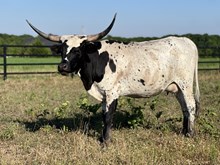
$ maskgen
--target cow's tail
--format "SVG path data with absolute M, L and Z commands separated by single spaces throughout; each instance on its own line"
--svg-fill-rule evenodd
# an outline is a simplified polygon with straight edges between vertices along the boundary
M 195 95 L 194 95 L 196 106 L 196 116 L 199 116 L 200 108 L 200 93 L 198 79 L 198 50 L 196 49 L 197 60 L 196 61 L 194 74 L 195 88 Z

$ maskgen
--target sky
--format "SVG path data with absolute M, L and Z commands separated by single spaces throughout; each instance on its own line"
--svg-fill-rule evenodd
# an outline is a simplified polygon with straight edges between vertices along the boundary
M 161 37 L 167 35 L 177 34 L 179 35 L 188 33 L 197 34 L 215 34 L 220 35 L 220 0 L 107 0 L 42 0 L 16 0 L 2 0 L 0 4 L 0 33 L 19 35 L 28 34 L 35 36 L 38 35 L 26 24 L 26 19 L 32 23 L 37 28 L 46 33 L 50 33 L 59 35 L 70 34 L 95 34 L 105 29 L 111 22 L 115 13 L 117 13 L 117 17 L 114 26 L 109 34 L 113 36 L 128 37 Z

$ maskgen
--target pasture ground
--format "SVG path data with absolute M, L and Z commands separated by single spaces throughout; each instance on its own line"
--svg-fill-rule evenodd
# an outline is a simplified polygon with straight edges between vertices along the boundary
M 108 147 L 102 148 L 98 140 L 102 125 L 101 110 L 94 112 L 85 111 L 82 105 L 90 108 L 99 103 L 87 95 L 78 77 L 64 77 L 56 74 L 50 75 L 30 76 L 10 76 L 6 81 L 0 80 L 0 164 L 86 164 L 90 165 L 103 164 L 107 165 L 126 164 L 147 164 L 151 165 L 192 164 L 206 165 L 213 164 L 220 164 L 220 91 L 220 73 L 217 71 L 207 71 L 205 72 L 199 71 L 199 80 L 201 96 L 201 111 L 200 116 L 196 121 L 196 135 L 192 138 L 186 138 L 180 134 L 182 126 L 182 115 L 180 107 L 175 98 L 172 94 L 167 95 L 164 93 L 156 97 L 145 99 L 133 99 L 121 98 L 119 102 L 119 107 L 115 116 L 114 127 L 112 133 L 112 139 Z M 136 118 L 131 120 L 132 113 L 129 109 L 139 110 L 140 114 L 136 114 Z M 129 125 L 129 121 L 135 123 Z

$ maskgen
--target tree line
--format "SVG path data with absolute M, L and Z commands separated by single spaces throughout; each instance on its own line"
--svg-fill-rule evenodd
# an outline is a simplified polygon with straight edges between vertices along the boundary
M 199 53 L 200 57 L 215 57 L 220 56 L 220 36 L 218 35 L 198 34 L 186 34 L 182 35 L 172 35 L 173 36 L 187 37 L 191 39 L 197 46 L 199 49 Z M 48 45 L 52 45 L 55 43 L 46 40 L 41 37 L 37 36 L 38 37 L 34 37 L 30 35 L 19 35 L 21 36 L 5 34 L 0 34 L 0 45 L 30 45 L 37 46 Z M 42 49 L 30 47 L 32 48 L 9 48 L 11 49 L 7 51 L 9 54 L 34 55 L 39 54 L 43 54 L 47 55 L 51 53 L 50 49 L 46 48 L 40 48 Z M 123 42 L 132 42 L 137 41 L 135 42 L 147 41 L 166 37 L 171 35 L 169 35 L 161 37 L 135 37 L 129 38 L 113 36 L 107 35 L 106 39 L 122 41 Z M 3 50 L 4 49 L 0 48 L 0 54 L 3 54 Z
M 48 45 L 52 45 L 53 43 L 44 39 L 43 38 L 38 36 L 36 37 L 34 37 L 30 35 L 22 35 L 18 36 L 16 35 L 0 34 L 0 45 L 22 45 L 39 46 Z M 51 53 L 51 52 L 49 48 L 44 48 L 26 47 L 27 48 L 19 47 L 8 47 L 7 50 L 7 54 L 14 55 L 50 55 Z M 3 53 L 3 49 L 4 48 L 0 47 L 0 55 L 4 54 Z

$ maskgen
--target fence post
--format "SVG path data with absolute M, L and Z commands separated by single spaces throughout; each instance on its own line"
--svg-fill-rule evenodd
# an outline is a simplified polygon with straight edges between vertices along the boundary
M 3 47 L 3 61 L 4 65 L 3 70 L 4 74 L 3 72 L 3 80 L 6 80 L 7 78 L 7 47 L 5 44 Z

